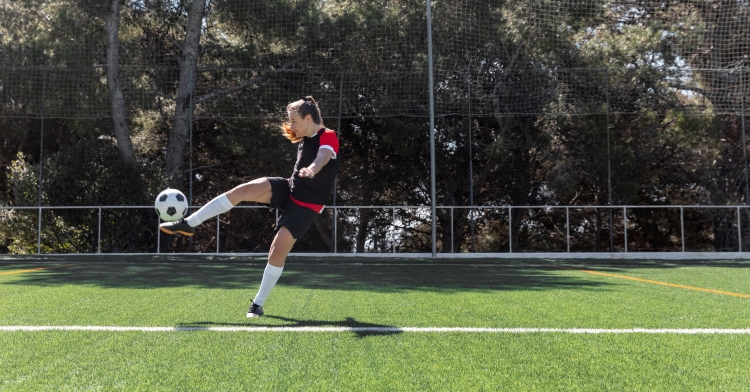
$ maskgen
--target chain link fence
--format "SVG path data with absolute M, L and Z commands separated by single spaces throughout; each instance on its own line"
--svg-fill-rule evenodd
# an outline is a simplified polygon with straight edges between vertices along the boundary
M 239 208 L 200 228 L 194 239 L 159 239 L 154 214 L 135 207 L 148 205 L 161 188 L 177 183 L 196 207 L 234 186 L 260 176 L 290 176 L 296 146 L 285 143 L 277 132 L 287 103 L 312 94 L 320 104 L 325 125 L 338 131 L 343 163 L 335 194 L 309 234 L 296 245 L 295 252 L 377 253 L 442 252 L 525 252 L 742 251 L 748 247 L 748 176 L 746 120 L 750 8 L 745 2 L 536 0 L 521 2 L 454 0 L 435 2 L 392 0 L 356 2 L 334 1 L 71 1 L 0 1 L 0 145 L 1 183 L 0 251 L 8 253 L 184 252 L 266 252 L 271 242 L 275 211 L 254 206 Z M 128 153 L 116 127 L 123 125 L 133 149 Z M 137 163 L 135 174 L 122 161 L 129 156 Z

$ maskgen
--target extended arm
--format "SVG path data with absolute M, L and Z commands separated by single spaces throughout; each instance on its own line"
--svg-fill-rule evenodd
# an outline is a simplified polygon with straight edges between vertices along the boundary
M 334 153 L 328 149 L 321 148 L 318 152 L 315 160 L 310 165 L 299 170 L 299 177 L 313 178 L 330 160 L 333 156 Z

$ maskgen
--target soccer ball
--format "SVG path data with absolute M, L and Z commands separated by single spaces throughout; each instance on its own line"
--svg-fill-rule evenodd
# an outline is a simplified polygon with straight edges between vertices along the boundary
M 155 203 L 155 209 L 158 216 L 165 221 L 175 221 L 180 219 L 185 216 L 188 206 L 187 200 L 184 194 L 178 190 L 169 188 L 160 193 L 157 197 Z

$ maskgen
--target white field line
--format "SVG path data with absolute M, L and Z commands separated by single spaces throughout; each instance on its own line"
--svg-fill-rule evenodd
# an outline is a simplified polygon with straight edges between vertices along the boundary
M 159 327 L 113 326 L 0 326 L 0 332 L 74 331 L 119 332 L 198 332 L 202 331 L 215 332 L 272 332 L 339 333 L 343 332 L 384 334 L 403 333 L 483 333 L 516 334 L 545 333 L 570 334 L 673 334 L 684 335 L 717 334 L 750 335 L 750 328 L 740 329 L 707 328 L 687 329 L 656 329 L 644 328 L 615 329 L 577 328 L 483 328 L 461 327 L 317 327 L 310 326 L 302 327 L 281 326 L 275 327 L 264 326 L 230 327 L 211 327 L 191 326 Z

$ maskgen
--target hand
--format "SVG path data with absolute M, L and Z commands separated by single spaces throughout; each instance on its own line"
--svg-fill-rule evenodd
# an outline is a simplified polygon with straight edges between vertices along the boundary
M 315 174 L 315 172 L 311 169 L 309 167 L 305 167 L 299 170 L 299 176 L 305 178 L 314 178 Z

